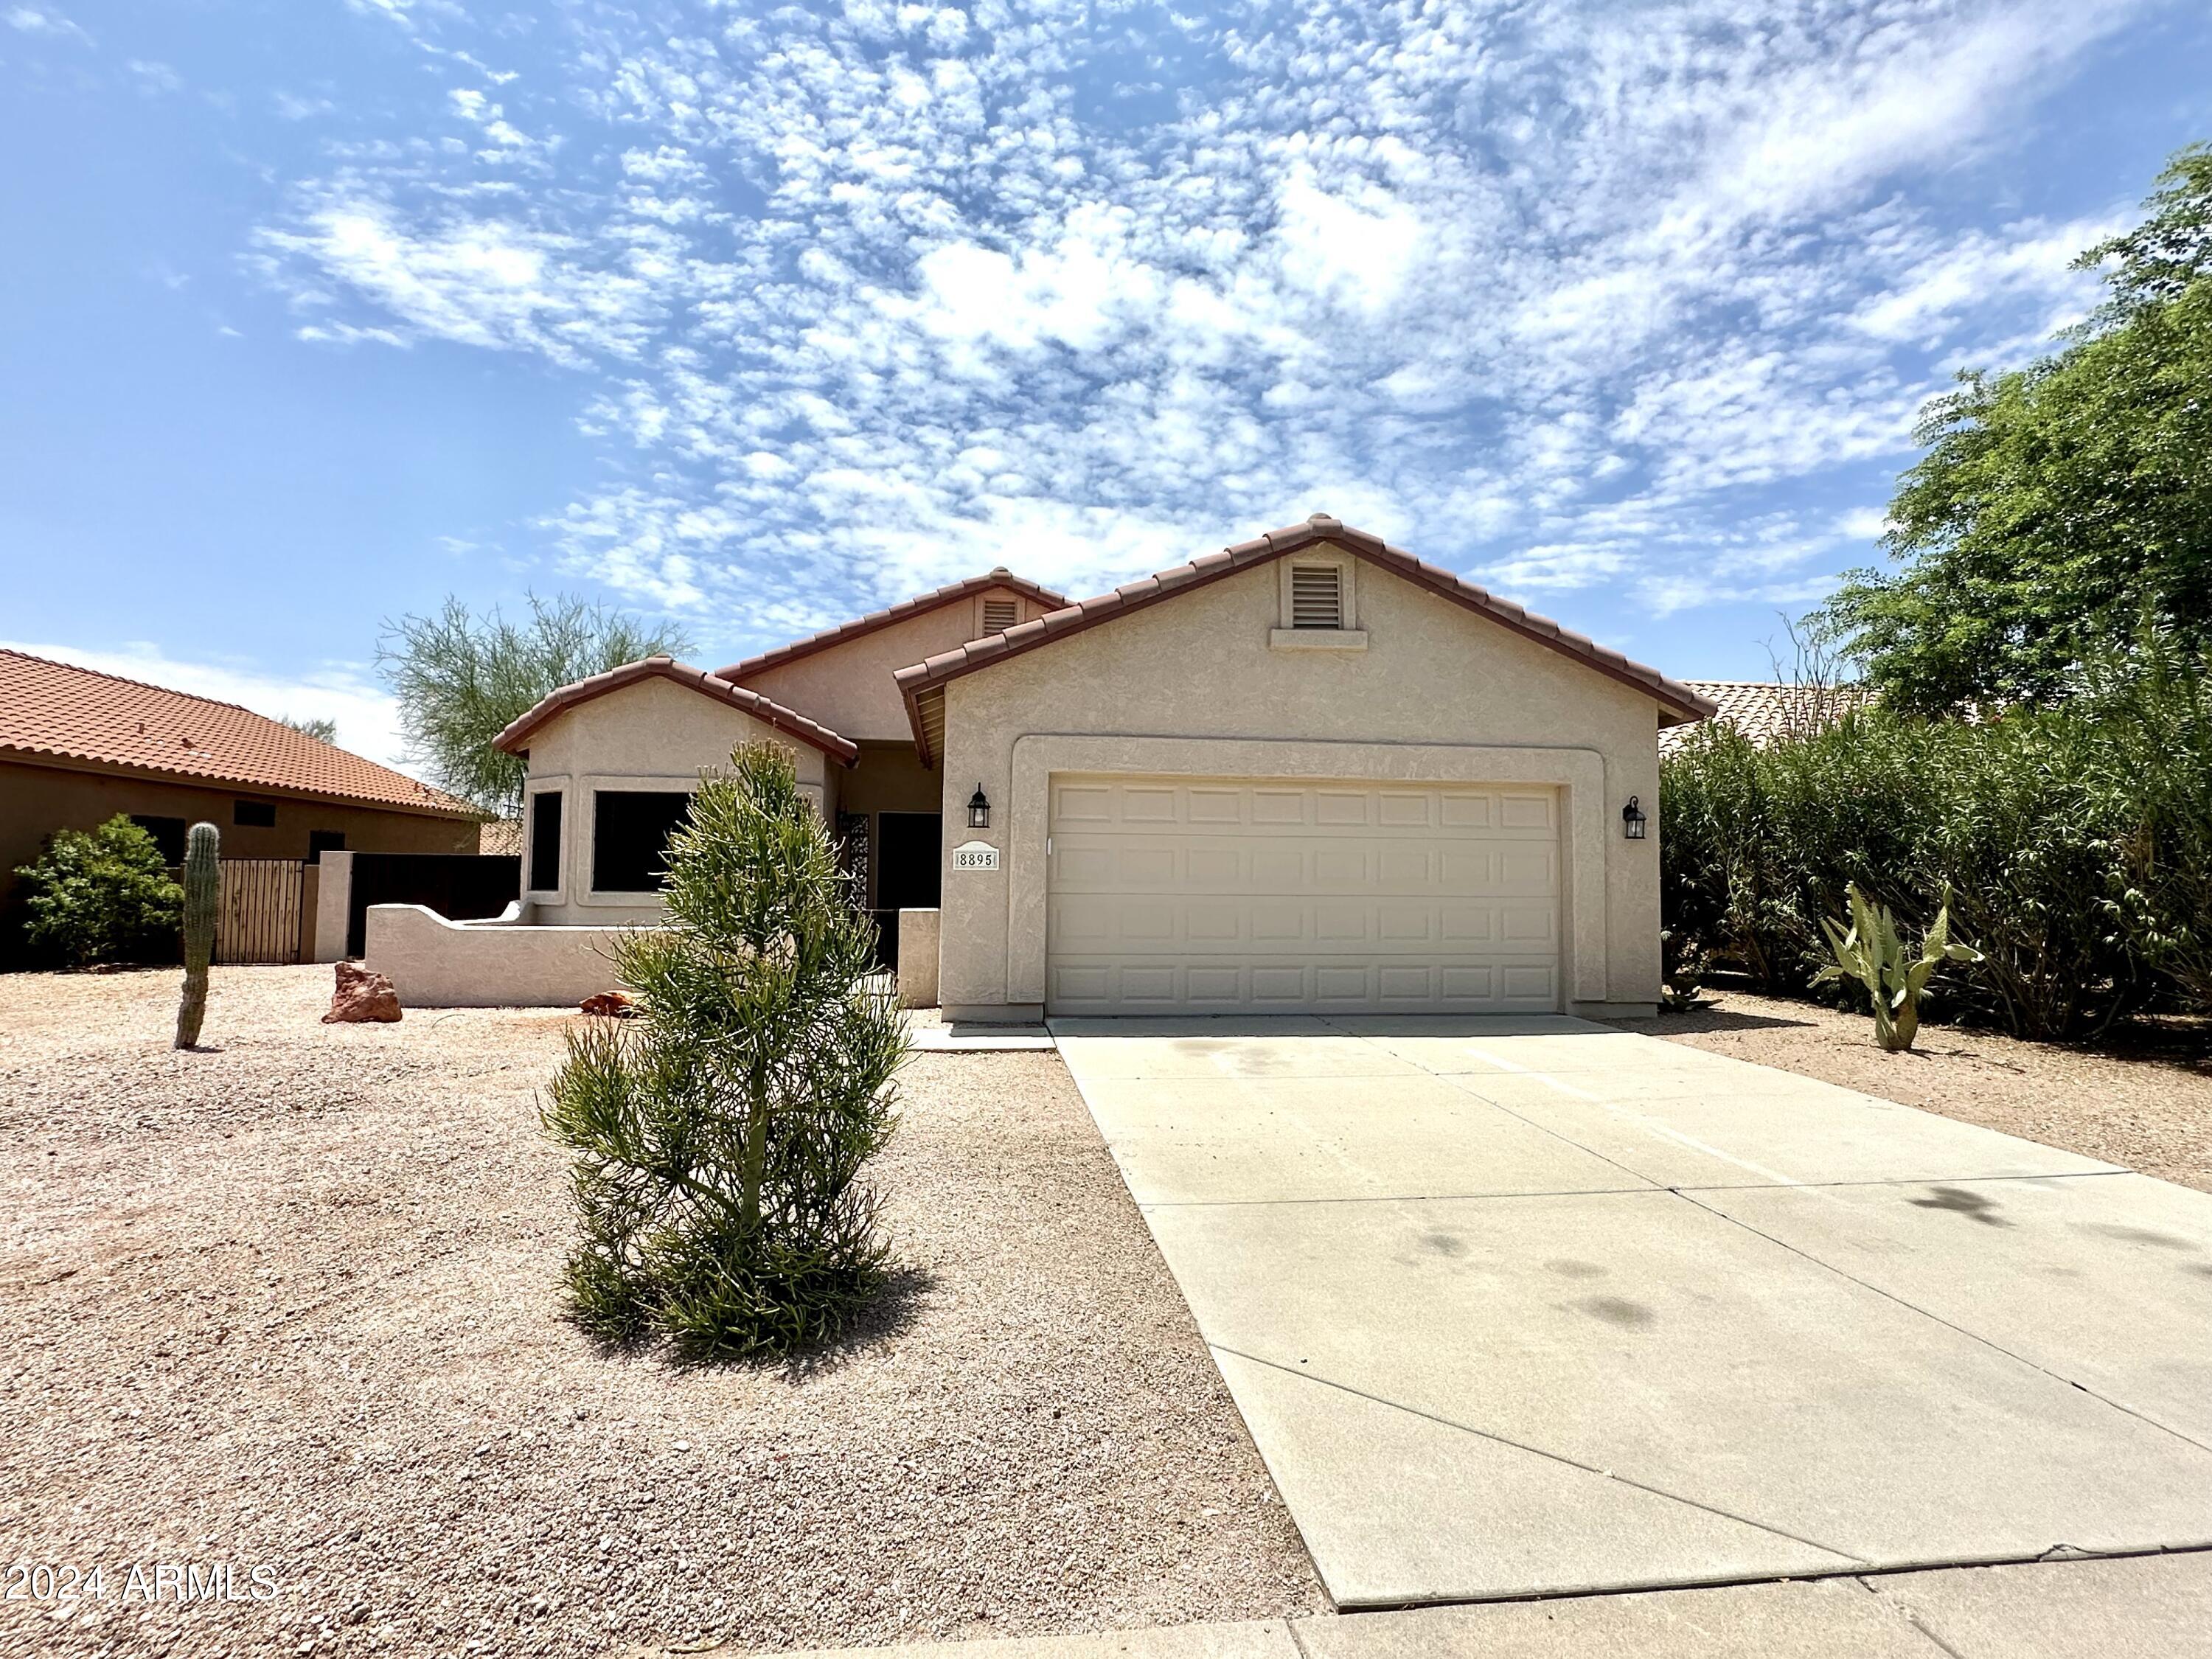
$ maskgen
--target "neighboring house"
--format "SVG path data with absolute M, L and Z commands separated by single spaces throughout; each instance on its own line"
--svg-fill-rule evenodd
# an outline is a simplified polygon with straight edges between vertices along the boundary
M 225 858 L 313 860 L 326 850 L 446 853 L 477 851 L 481 815 L 460 802 L 392 770 L 243 708 L 11 651 L 0 650 L 0 906 L 15 885 L 15 869 L 36 860 L 47 836 L 62 828 L 90 829 L 122 812 L 148 829 L 171 863 L 181 862 L 187 828 L 202 820 L 218 826 Z
M 661 845 L 701 768 L 750 738 L 784 744 L 824 814 L 868 848 L 875 907 L 940 908 L 939 995 L 948 1018 L 1011 1020 L 1054 1014 L 1503 1012 L 1650 1012 L 1659 994 L 1658 837 L 1629 836 L 1628 809 L 1656 816 L 1660 730 L 1709 717 L 1715 706 L 1697 691 L 1322 514 L 1074 605 L 1000 570 L 714 673 L 656 658 L 558 690 L 506 731 L 500 745 L 528 757 L 524 897 L 534 922 L 592 923 L 652 918 Z
M 1715 706 L 1709 720 L 1668 728 L 1660 734 L 1662 757 L 1677 752 L 1696 731 L 1708 724 L 1723 724 L 1733 727 L 1761 748 L 1784 737 L 1808 734 L 1833 723 L 1841 714 L 1867 701 L 1866 688 L 1856 682 L 1830 684 L 1705 680 L 1685 680 L 1684 684 Z

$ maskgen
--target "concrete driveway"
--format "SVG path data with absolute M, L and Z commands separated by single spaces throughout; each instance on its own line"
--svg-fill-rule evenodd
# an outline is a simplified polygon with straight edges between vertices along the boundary
M 1058 1043 L 1218 1362 L 1334 1600 L 1346 1607 L 1583 1592 L 2212 1545 L 2212 1196 L 1822 1083 L 1577 1020 L 1056 1021 Z

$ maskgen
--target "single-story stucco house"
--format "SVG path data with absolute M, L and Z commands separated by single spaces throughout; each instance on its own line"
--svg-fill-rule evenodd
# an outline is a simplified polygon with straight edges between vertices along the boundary
M 948 1018 L 1026 1022 L 1044 1015 L 1516 1012 L 1648 1014 L 1659 996 L 1658 732 L 1713 713 L 1698 692 L 1324 514 L 1077 604 L 999 569 L 713 672 L 655 658 L 559 689 L 497 739 L 528 762 L 523 914 L 532 931 L 651 921 L 661 843 L 702 769 L 744 742 L 771 740 L 795 756 L 803 785 L 866 866 L 868 902 L 879 912 L 939 911 L 938 995 Z

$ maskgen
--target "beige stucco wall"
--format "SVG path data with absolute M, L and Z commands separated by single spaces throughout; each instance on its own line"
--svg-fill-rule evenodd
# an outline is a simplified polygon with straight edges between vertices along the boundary
M 618 927 L 548 927 L 495 921 L 452 922 L 422 906 L 374 905 L 366 911 L 365 968 L 390 977 L 403 1007 L 514 1006 L 574 1006 L 589 995 L 618 988 L 610 951 L 623 930 Z
M 1042 785 L 1051 769 L 1156 771 L 1259 775 L 1524 780 L 1556 783 L 1566 793 L 1563 948 L 1568 1002 L 1584 1010 L 1651 1005 L 1659 993 L 1658 829 L 1642 842 L 1621 836 L 1619 811 L 1632 793 L 1650 811 L 1657 800 L 1656 706 L 1650 697 L 1363 561 L 1356 564 L 1354 606 L 1364 651 L 1271 648 L 1268 635 L 1282 621 L 1278 561 L 950 683 L 942 805 L 950 824 L 979 781 L 994 804 L 988 840 L 1003 850 L 998 872 L 945 872 L 939 993 L 946 1009 L 1031 1016 L 1043 997 Z M 1170 739 L 1076 746 L 1060 738 Z
M 665 678 L 641 680 L 564 711 L 532 735 L 524 811 L 526 837 L 532 817 L 530 798 L 547 787 L 563 791 L 562 885 L 553 890 L 526 890 L 538 919 L 552 926 L 614 925 L 654 921 L 661 912 L 659 901 L 648 896 L 596 894 L 590 890 L 592 797 L 596 790 L 687 790 L 697 787 L 702 769 L 726 761 L 734 748 L 762 740 L 776 744 L 793 757 L 800 786 L 824 814 L 835 814 L 842 763 L 733 708 Z M 523 878 L 528 879 L 532 858 L 526 844 Z
M 897 912 L 899 962 L 895 977 L 900 1005 L 911 1008 L 927 1008 L 938 1006 L 939 911 L 929 908 L 909 908 Z
M 741 683 L 856 741 L 912 741 L 903 701 L 892 678 L 894 672 L 982 635 L 982 603 L 987 598 L 1016 599 L 1018 620 L 1027 621 L 1041 608 L 1009 589 L 990 588 L 961 600 L 744 678 Z

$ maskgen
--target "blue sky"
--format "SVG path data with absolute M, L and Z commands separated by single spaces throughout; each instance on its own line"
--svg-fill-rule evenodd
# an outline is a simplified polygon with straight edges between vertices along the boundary
M 2090 297 L 2069 256 L 2130 213 L 2169 151 L 2212 132 L 2212 19 L 2199 0 L 1680 0 L 1675 3 L 1226 4 L 473 5 L 464 0 L 0 0 L 0 640 L 286 712 L 331 714 L 350 747 L 399 756 L 371 663 L 380 619 L 459 593 L 478 605 L 562 589 L 682 619 L 709 665 L 1001 561 L 1046 584 L 1088 593 L 1319 509 L 1333 512 L 1678 675 L 1760 678 L 1779 626 L 1872 548 L 1917 406 L 1960 366 L 2024 362 Z

